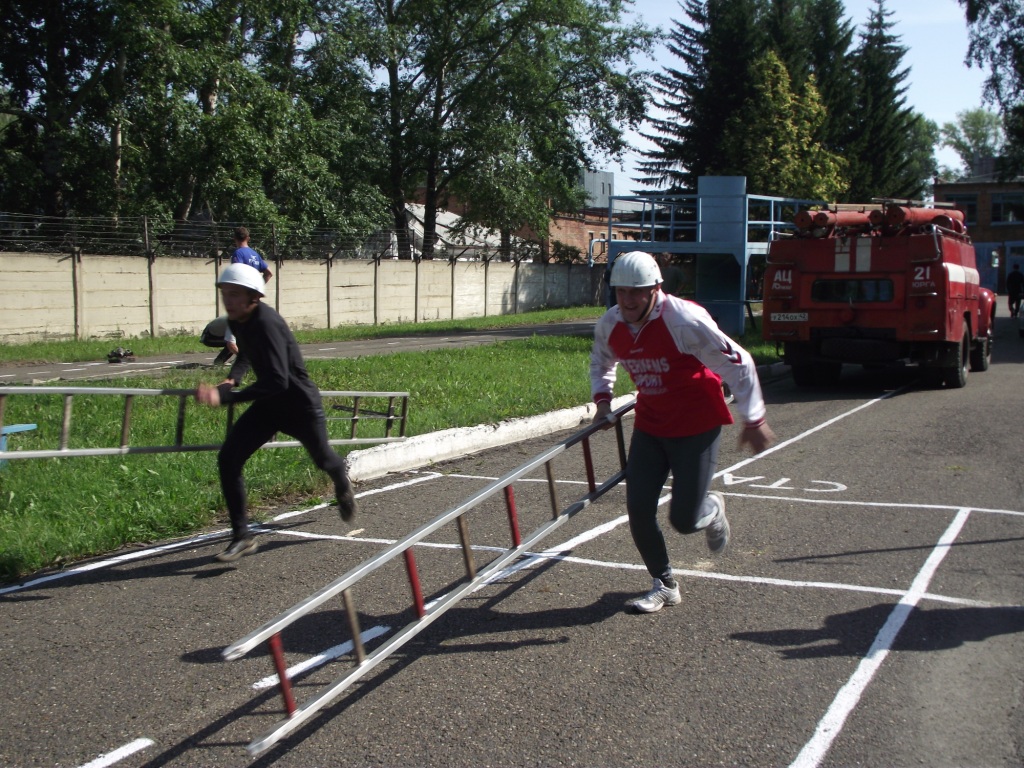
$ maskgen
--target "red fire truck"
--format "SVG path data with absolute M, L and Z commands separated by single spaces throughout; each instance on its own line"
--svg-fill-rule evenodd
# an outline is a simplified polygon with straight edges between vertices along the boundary
M 783 360 L 790 365 L 795 382 L 801 386 L 827 385 L 838 379 L 844 362 L 872 367 L 916 363 L 931 386 L 964 387 L 969 371 L 985 371 L 990 363 L 996 302 L 993 292 L 980 286 L 974 248 L 965 228 L 962 212 L 951 207 L 892 200 L 877 200 L 871 205 L 839 205 L 820 210 L 801 210 L 795 218 L 796 232 L 770 243 L 764 282 L 763 338 L 781 345 Z

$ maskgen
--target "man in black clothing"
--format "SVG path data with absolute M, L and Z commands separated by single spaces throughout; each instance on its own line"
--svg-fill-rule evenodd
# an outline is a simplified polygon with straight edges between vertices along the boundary
M 1012 270 L 1006 277 L 1006 286 L 1008 294 L 1011 317 L 1017 317 L 1019 313 L 1021 304 L 1024 297 L 1024 273 L 1021 272 L 1019 264 L 1014 264 Z
M 284 320 L 272 307 L 262 304 L 264 279 L 257 269 L 245 264 L 231 264 L 222 271 L 217 281 L 230 327 L 236 337 L 239 353 L 226 379 L 220 385 L 200 384 L 194 395 L 199 402 L 213 406 L 229 403 L 251 402 L 249 407 L 232 426 L 218 454 L 218 464 L 222 490 L 231 519 L 233 538 L 227 549 L 215 558 L 222 562 L 230 562 L 257 550 L 256 539 L 249 533 L 245 486 L 242 471 L 247 460 L 278 431 L 296 439 L 303 445 L 318 468 L 328 473 L 334 482 L 339 511 L 343 520 L 349 521 L 355 513 L 355 499 L 345 462 L 329 445 L 326 427 L 326 418 L 319 391 L 308 375 L 297 342 Z M 242 389 L 236 389 L 251 366 L 257 381 Z

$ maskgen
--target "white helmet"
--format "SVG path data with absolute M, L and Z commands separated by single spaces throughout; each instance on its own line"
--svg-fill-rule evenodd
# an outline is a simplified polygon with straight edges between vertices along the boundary
M 620 255 L 613 261 L 610 282 L 611 287 L 650 287 L 662 283 L 662 276 L 658 264 L 650 254 L 640 251 L 632 251 Z
M 216 282 L 217 287 L 226 284 L 238 285 L 256 292 L 261 296 L 265 296 L 265 281 L 262 274 L 255 268 L 246 264 L 238 263 L 231 263 L 221 272 Z

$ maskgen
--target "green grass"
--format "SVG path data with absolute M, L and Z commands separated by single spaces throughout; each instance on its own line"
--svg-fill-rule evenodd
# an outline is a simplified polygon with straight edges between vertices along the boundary
M 463 331 L 514 327 L 523 325 L 591 319 L 601 316 L 603 309 L 599 307 L 574 307 L 562 309 L 544 310 L 516 315 L 506 315 L 433 322 L 346 326 L 330 329 L 297 330 L 295 335 L 299 343 L 317 343 L 438 333 L 449 334 Z M 138 337 L 98 340 L 33 342 L 15 345 L 0 345 L 0 363 L 39 363 L 72 362 L 105 359 L 110 350 L 118 346 L 129 348 L 138 356 L 208 351 L 193 334 L 155 337 Z
M 104 554 L 124 546 L 185 535 L 225 520 L 213 451 L 184 453 L 10 461 L 0 473 L 0 581 L 8 582 L 44 567 L 60 566 L 82 557 Z M 311 375 L 322 390 L 410 391 L 408 436 L 458 426 L 471 426 L 576 406 L 589 401 L 589 338 L 537 336 L 530 339 L 462 349 L 307 362 Z M 259 450 L 246 466 L 252 516 L 257 520 L 271 508 L 322 501 L 333 495 L 327 477 L 316 470 L 302 449 Z M 73 448 L 118 446 L 124 401 L 116 396 L 75 396 L 69 446 Z M 7 399 L 4 423 L 33 422 L 39 429 L 11 437 L 11 446 L 26 450 L 51 450 L 59 446 L 61 402 L 56 396 L 17 395 Z M 131 445 L 169 444 L 173 441 L 177 398 L 134 398 Z M 207 409 L 189 400 L 186 414 L 185 444 L 218 443 L 225 430 L 226 409 Z M 199 381 L 216 381 L 220 374 L 205 368 L 180 370 L 152 379 L 135 377 L 102 382 L 102 386 L 193 389 Z M 756 333 L 739 340 L 761 362 L 775 361 L 774 346 L 763 348 Z M 360 436 L 381 434 L 382 423 L 360 423 Z M 616 394 L 632 391 L 628 377 L 620 370 Z M 332 437 L 347 437 L 346 422 L 332 422 Z M 519 316 L 519 322 L 539 322 L 540 312 Z M 571 319 L 558 312 L 552 319 Z

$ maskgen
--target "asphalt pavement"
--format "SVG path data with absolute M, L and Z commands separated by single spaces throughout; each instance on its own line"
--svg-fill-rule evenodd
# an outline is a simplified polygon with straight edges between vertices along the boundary
M 286 716 L 267 644 L 236 661 L 223 661 L 223 649 L 448 510 L 455 510 L 515 468 L 535 463 L 579 426 L 359 480 L 357 519 L 345 525 L 330 506 L 294 504 L 269 513 L 262 524 L 260 552 L 229 565 L 214 562 L 227 531 L 138 546 L 0 589 L 0 656 L 6 691 L 0 707 L 0 764 L 12 766 L 702 766 L 1021 766 L 1024 760 L 1024 568 L 1024 498 L 1019 463 L 1019 385 L 1024 346 L 1013 320 L 1000 316 L 991 370 L 971 373 L 963 390 L 925 388 L 912 370 L 871 372 L 847 365 L 838 384 L 821 390 L 797 388 L 789 377 L 765 378 L 765 395 L 777 445 L 754 458 L 737 449 L 735 426 L 725 431 L 714 487 L 726 497 L 734 540 L 725 557 L 711 557 L 702 538 L 665 531 L 684 602 L 652 615 L 631 615 L 623 604 L 651 584 L 628 534 L 624 489 L 618 486 L 531 548 L 531 554 L 458 603 L 280 744 L 254 759 L 245 747 Z M 281 633 L 284 664 L 299 706 L 322 693 L 357 663 L 348 616 L 355 613 L 367 652 L 374 652 L 417 618 L 411 572 L 430 605 L 465 582 L 466 565 L 458 527 L 450 524 L 422 538 L 411 561 L 397 561 L 358 580 L 347 602 L 335 597 Z M 618 470 L 620 451 L 613 431 L 536 464 L 513 488 L 518 529 L 527 536 L 588 491 L 587 465 L 602 479 Z M 498 494 L 466 510 L 468 539 L 478 570 L 513 544 L 508 501 Z

